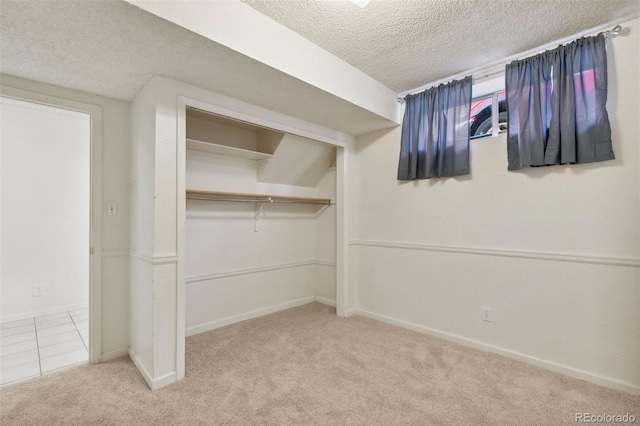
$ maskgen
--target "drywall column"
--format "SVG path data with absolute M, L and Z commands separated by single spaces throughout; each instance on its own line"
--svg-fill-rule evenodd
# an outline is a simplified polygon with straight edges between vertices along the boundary
M 176 137 L 177 97 L 176 93 L 165 90 L 159 85 L 157 92 L 155 128 L 156 132 L 155 147 L 155 164 L 154 175 L 155 179 L 154 250 L 153 264 L 154 294 L 153 328 L 154 336 L 154 373 L 159 387 L 175 382 L 183 377 L 184 366 L 177 366 L 177 339 L 176 335 L 177 313 L 177 206 L 178 199 L 177 184 L 177 144 Z
M 155 145 L 155 98 L 147 86 L 132 103 L 131 150 L 130 215 L 130 305 L 129 355 L 151 388 L 153 381 L 153 338 L 152 327 L 153 295 L 153 266 L 152 262 L 153 242 L 154 182 L 153 176 Z
M 354 294 L 355 275 L 355 269 L 351 268 L 355 253 L 349 248 L 349 241 L 354 238 L 354 231 L 355 163 L 355 144 L 351 143 L 337 150 L 336 167 L 337 165 L 336 188 L 337 216 L 336 227 L 336 310 L 338 315 L 347 317 L 352 307 L 351 301 Z
M 335 167 L 327 172 L 317 187 L 317 196 L 329 198 L 333 200 L 333 205 L 328 207 L 320 212 L 316 217 L 316 240 L 315 255 L 316 262 L 315 269 L 315 297 L 317 301 L 327 304 L 335 306 L 336 302 L 336 213 L 336 179 L 337 171 Z
M 158 120 L 162 115 L 157 98 L 157 83 L 152 80 L 138 95 L 132 105 L 132 153 L 130 271 L 130 355 L 151 389 L 156 389 L 176 381 L 175 356 L 176 258 L 176 178 L 175 131 L 168 136 L 162 120 Z

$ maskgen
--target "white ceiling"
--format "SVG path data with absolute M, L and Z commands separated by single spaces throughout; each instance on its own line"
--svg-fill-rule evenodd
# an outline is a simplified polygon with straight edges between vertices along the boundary
M 247 4 L 349 63 L 393 90 L 401 92 L 460 73 L 624 17 L 640 16 L 640 1 L 636 0 L 373 0 L 363 9 L 346 0 L 241 0 Z
M 152 76 L 161 75 L 349 134 L 356 135 L 395 125 L 392 120 L 255 59 L 123 1 L 85 0 L 1 0 L 0 5 L 0 73 L 11 75 L 127 101 L 131 101 Z M 404 91 L 546 43 L 619 18 L 640 16 L 640 0 L 374 0 L 363 10 L 345 0 L 244 0 L 243 8 L 255 13 L 247 4 L 276 20 L 396 91 Z M 324 69 L 329 79 L 340 79 L 341 73 L 332 69 Z M 178 7 L 196 7 L 194 2 L 185 2 Z M 299 55 L 308 59 L 311 52 L 301 51 Z M 247 27 L 247 39 L 251 38 L 251 28 Z M 263 15 L 257 14 L 262 20 L 271 21 Z M 285 44 L 273 48 L 287 49 Z
M 356 135 L 391 126 L 393 122 L 255 60 L 122 1 L 98 1 L 80 0 L 48 1 L 1 0 L 0 5 L 0 73 L 11 75 L 127 101 L 131 101 L 152 76 L 159 75 L 190 84 L 346 133 Z

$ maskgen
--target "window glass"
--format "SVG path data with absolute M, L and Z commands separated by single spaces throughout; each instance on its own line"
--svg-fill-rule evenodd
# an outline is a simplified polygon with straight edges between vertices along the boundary
M 487 136 L 492 134 L 492 117 L 493 95 L 483 97 L 473 100 L 471 104 L 470 121 L 470 135 L 471 139 Z
M 470 121 L 470 135 L 471 139 L 475 139 L 493 135 L 494 119 L 494 102 L 497 102 L 498 110 L 498 130 L 496 134 L 507 130 L 507 115 L 505 97 L 505 91 L 495 93 L 474 99 L 471 104 Z

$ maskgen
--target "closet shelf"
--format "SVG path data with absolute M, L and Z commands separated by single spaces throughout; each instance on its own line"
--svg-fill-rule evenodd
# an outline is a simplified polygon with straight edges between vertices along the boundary
M 316 198 L 258 194 L 219 192 L 212 191 L 186 190 L 186 199 L 197 200 L 217 201 L 238 202 L 278 203 L 292 203 L 301 204 L 324 205 L 331 205 L 331 199 L 327 198 Z
M 222 155 L 236 157 L 253 160 L 258 160 L 272 157 L 272 154 L 270 154 L 223 145 L 191 139 L 186 138 L 186 149 L 217 154 Z

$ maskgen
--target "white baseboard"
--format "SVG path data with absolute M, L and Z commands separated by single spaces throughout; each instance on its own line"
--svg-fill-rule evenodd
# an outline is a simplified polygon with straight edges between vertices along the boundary
M 141 361 L 135 353 L 129 348 L 128 354 L 131 359 L 150 389 L 153 389 L 153 381 L 149 373 Z
M 357 308 L 349 310 L 349 315 L 359 315 L 386 323 L 415 331 L 471 347 L 490 352 L 521 361 L 552 371 L 610 388 L 627 392 L 636 395 L 640 395 L 640 386 L 630 383 L 611 378 L 605 377 L 592 373 L 538 358 L 481 342 L 446 332 L 427 327 Z
M 176 378 L 177 377 L 176 372 L 172 372 L 172 373 L 167 374 L 154 380 L 153 381 L 151 388 L 153 391 L 157 390 L 174 383 L 177 381 Z
M 315 296 L 314 298 L 316 302 L 318 302 L 329 306 L 336 307 L 336 302 L 337 301 L 326 298 L 318 296 Z
M 72 310 L 86 308 L 90 305 L 88 303 L 84 303 L 74 304 L 52 308 L 43 310 L 33 311 L 17 314 L 4 316 L 0 317 L 0 323 L 3 323 L 21 320 L 35 317 L 60 313 Z
M 112 360 L 118 358 L 125 356 L 129 354 L 129 350 L 128 346 L 127 346 L 110 351 L 101 353 L 100 362 L 107 362 Z
M 251 319 L 272 313 L 313 302 L 317 299 L 313 296 L 303 298 L 283 303 L 236 315 L 189 327 L 186 330 L 186 337 L 205 332 L 246 320 Z
M 136 354 L 129 348 L 128 352 L 129 356 L 145 381 L 148 386 L 151 390 L 156 390 L 176 382 L 176 372 L 173 372 L 158 378 L 153 379 Z

